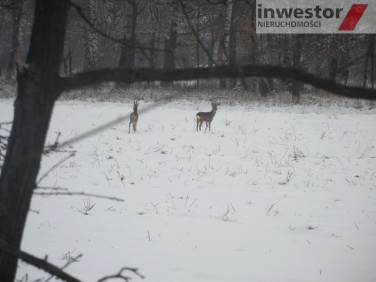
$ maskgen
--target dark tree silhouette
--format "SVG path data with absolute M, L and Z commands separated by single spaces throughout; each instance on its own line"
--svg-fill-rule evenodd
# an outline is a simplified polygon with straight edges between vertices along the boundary
M 40 164 L 44 144 L 54 104 L 59 94 L 55 85 L 58 78 L 59 68 L 63 52 L 65 32 L 69 5 L 69 1 L 65 0 L 58 1 L 38 0 L 36 4 L 34 23 L 28 56 L 27 57 L 27 64 L 18 61 L 18 81 L 17 97 L 15 103 L 14 121 L 9 140 L 8 146 L 0 179 L 0 238 L 14 248 L 19 249 L 34 187 Z M 4 252 L 0 252 L 0 276 L 2 281 L 9 282 L 14 281 L 16 271 L 17 261 L 15 257 Z

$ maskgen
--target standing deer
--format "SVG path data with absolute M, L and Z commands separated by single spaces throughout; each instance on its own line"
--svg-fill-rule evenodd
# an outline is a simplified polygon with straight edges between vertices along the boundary
M 134 134 L 136 132 L 136 128 L 138 120 L 138 111 L 137 113 L 138 107 L 138 101 L 134 101 L 133 107 L 133 111 L 130 116 L 129 127 L 129 132 L 130 134 L 131 123 L 133 126 L 133 130 Z
M 211 123 L 217 110 L 217 106 L 221 105 L 220 104 L 216 102 L 212 102 L 211 105 L 212 105 L 212 109 L 211 112 L 198 112 L 196 115 L 196 119 L 197 125 L 196 123 L 196 128 L 197 132 L 199 129 L 201 132 L 201 128 L 204 121 L 206 125 L 205 132 L 209 126 L 209 132 L 211 128 Z

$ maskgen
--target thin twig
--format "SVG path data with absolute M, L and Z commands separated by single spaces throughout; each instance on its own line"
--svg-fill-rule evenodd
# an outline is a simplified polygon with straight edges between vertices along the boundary
M 37 180 L 37 184 L 39 184 L 42 180 L 48 176 L 50 172 L 51 172 L 72 157 L 75 156 L 75 153 L 72 153 L 66 157 L 58 162 L 54 165 L 48 170 Z
M 49 190 L 53 191 L 56 190 L 68 191 L 68 188 L 56 187 L 44 187 L 38 186 L 33 189 Z
M 270 212 L 275 205 L 274 203 L 273 203 L 268 210 L 266 215 L 268 216 Z
M 99 198 L 101 198 L 121 202 L 125 201 L 123 199 L 115 197 L 107 196 L 100 195 L 83 192 L 33 192 L 33 195 L 46 196 L 54 196 L 52 195 L 59 196 L 75 196 L 75 195 L 92 197 Z

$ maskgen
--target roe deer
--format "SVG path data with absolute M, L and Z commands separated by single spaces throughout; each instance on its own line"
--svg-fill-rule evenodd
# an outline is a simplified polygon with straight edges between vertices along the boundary
M 138 102 L 136 101 L 134 101 L 133 107 L 133 111 L 130 116 L 129 127 L 129 132 L 130 134 L 131 123 L 133 126 L 133 130 L 134 134 L 136 132 L 136 128 L 138 120 L 138 111 L 137 113 L 138 107 Z
M 217 106 L 221 105 L 220 104 L 216 102 L 213 102 L 211 103 L 212 107 L 212 111 L 210 112 L 198 112 L 196 115 L 196 119 L 197 125 L 196 123 L 196 128 L 197 132 L 199 129 L 201 132 L 201 128 L 204 121 L 206 125 L 205 132 L 209 126 L 209 132 L 211 128 L 211 123 L 217 110 Z

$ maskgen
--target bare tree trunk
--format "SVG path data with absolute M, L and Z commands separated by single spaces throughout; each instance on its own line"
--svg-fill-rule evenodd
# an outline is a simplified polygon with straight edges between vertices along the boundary
M 212 9 L 210 16 L 210 42 L 209 53 L 212 58 L 213 58 L 215 44 L 214 33 L 214 26 L 215 14 L 213 10 Z M 207 61 L 208 59 L 208 65 L 209 67 L 213 67 L 213 62 L 208 56 Z
M 19 25 L 18 38 L 18 49 L 20 53 L 25 54 L 26 54 L 28 46 L 28 40 L 31 40 L 28 37 L 30 33 L 32 24 L 31 22 L 33 17 L 29 14 L 33 12 L 33 8 L 35 5 L 35 1 L 26 0 L 22 0 L 21 3 L 21 16 Z
M 373 90 L 374 88 L 374 81 L 375 77 L 374 70 L 375 62 L 374 58 L 375 44 L 375 35 L 371 35 L 370 49 L 371 63 L 371 86 Z
M 128 53 L 128 49 L 129 49 L 127 44 L 128 44 L 127 32 L 126 31 L 124 32 L 123 41 L 124 45 L 122 45 L 120 54 L 119 63 L 119 67 L 123 67 L 126 65 L 127 61 Z M 126 22 L 125 26 L 129 25 L 128 24 L 128 20 L 126 18 Z M 127 8 L 126 7 L 125 12 L 127 12 Z M 127 7 L 126 3 L 125 6 Z
M 131 34 L 129 42 L 129 50 L 127 63 L 126 67 L 129 68 L 134 68 L 135 62 L 136 41 L 136 30 L 138 14 L 137 9 L 137 4 L 136 0 L 134 0 L 130 3 L 132 3 L 131 8 L 132 6 L 132 17 Z
M 374 35 L 368 35 L 368 44 L 366 53 L 364 69 L 363 80 L 363 87 L 365 88 L 367 87 L 368 73 L 368 65 L 370 60 L 371 66 L 370 74 L 371 82 L 371 87 L 374 88 L 374 80 L 373 76 L 374 66 L 374 57 L 373 53 L 374 49 Z
M 98 34 L 92 29 L 86 25 L 85 28 L 85 34 L 84 38 L 85 42 L 84 44 L 85 48 L 85 54 L 84 69 L 85 71 L 89 70 L 93 70 L 97 68 L 98 63 L 99 59 L 98 44 Z M 92 23 L 95 23 L 96 20 L 98 15 L 98 5 L 97 0 L 90 0 L 88 1 L 89 9 L 89 18 Z
M 72 54 L 71 49 L 69 46 L 67 54 L 63 61 L 64 67 L 64 72 L 66 76 L 71 76 L 72 74 Z
M 136 34 L 136 30 L 138 14 L 137 7 L 137 0 L 129 1 L 128 2 L 130 6 L 126 5 L 126 12 L 128 12 L 128 6 L 131 11 L 131 17 L 129 25 L 127 20 L 126 29 L 124 35 L 124 45 L 122 46 L 120 58 L 119 63 L 119 67 L 128 68 L 133 68 L 135 63 L 135 59 L 136 41 L 137 41 Z
M 150 47 L 152 48 L 150 52 L 150 68 L 155 69 L 158 62 L 158 52 L 154 49 L 158 49 L 160 46 L 160 33 L 159 26 L 160 22 L 159 13 L 158 9 L 156 7 L 152 7 L 150 10 L 150 14 L 154 27 L 150 41 Z
M 228 64 L 229 62 L 229 52 L 230 32 L 232 15 L 233 9 L 233 5 L 234 1 L 232 0 L 228 0 L 225 6 L 224 7 L 225 11 L 224 16 L 225 14 L 224 23 L 224 32 L 221 49 L 221 60 L 222 64 Z M 220 82 L 220 88 L 223 89 L 227 87 L 227 80 L 225 79 L 221 79 Z
M 0 10 L 0 37 L 1 37 L 2 34 L 4 22 L 4 14 L 2 10 Z M 2 75 L 2 62 L 0 59 L 0 79 Z M 2 39 L 0 38 L 0 39 L 1 41 Z
M 35 12 L 35 16 L 30 46 L 27 59 L 28 67 L 18 74 L 18 91 L 15 106 L 14 121 L 0 178 L 0 238 L 16 249 L 20 248 L 24 228 L 39 168 L 45 140 L 54 103 L 58 96 L 56 89 L 56 81 L 63 52 L 64 40 L 69 4 L 68 0 L 53 1 L 49 0 L 37 0 Z M 15 278 L 17 263 L 17 259 L 3 252 L 0 252 L 0 276 L 2 282 L 12 282 Z
M 224 48 L 222 54 L 222 61 L 228 63 L 229 59 L 229 52 L 231 25 L 232 16 L 234 0 L 228 0 L 225 7 L 226 10 L 224 26 L 224 37 L 223 42 Z
M 329 71 L 329 78 L 333 81 L 335 82 L 336 80 L 338 69 L 338 59 L 335 57 L 330 60 Z
M 173 10 L 173 18 L 170 24 L 170 29 L 168 37 L 165 37 L 164 42 L 164 49 L 166 50 L 164 53 L 163 69 L 168 71 L 175 70 L 176 66 L 175 58 L 175 54 L 177 46 L 177 24 L 175 21 L 176 7 L 174 7 Z M 163 82 L 162 85 L 171 85 L 171 83 L 169 82 Z
M 366 88 L 367 87 L 368 73 L 368 62 L 369 60 L 368 51 L 367 54 L 365 57 L 364 69 L 363 76 L 363 88 Z
M 237 36 L 236 38 L 237 32 L 238 20 L 240 4 L 238 0 L 233 0 L 232 10 L 231 15 L 230 32 L 229 37 L 229 52 L 228 50 L 230 63 L 236 65 L 237 63 L 237 56 L 236 58 L 237 50 Z M 237 80 L 238 79 L 230 79 L 230 88 L 234 88 L 236 86 Z
M 159 37 L 159 33 L 158 35 L 156 30 L 155 30 L 150 41 L 150 45 L 152 49 L 150 53 L 150 68 L 155 69 L 156 67 L 157 62 L 158 58 L 157 53 L 155 50 L 156 49 L 159 47 L 160 40 Z
M 161 42 L 160 35 L 158 30 L 155 30 L 150 42 L 150 45 L 152 49 L 150 53 L 150 68 L 154 69 L 158 68 L 158 52 L 154 49 L 159 49 L 160 47 Z
M 18 1 L 16 4 L 16 8 L 12 10 L 12 39 L 11 50 L 9 56 L 6 73 L 6 79 L 10 79 L 14 76 L 15 64 L 15 55 L 17 51 L 19 44 L 19 35 L 20 27 L 22 12 L 22 8 L 23 0 L 22 1 Z
M 299 68 L 301 66 L 300 62 L 301 58 L 301 53 L 302 45 L 300 35 L 297 35 L 295 39 L 295 42 L 293 56 L 293 65 L 295 68 Z M 293 103 L 298 104 L 299 104 L 300 100 L 301 84 L 300 82 L 294 81 L 292 83 L 292 97 Z
M 200 47 L 199 43 L 200 39 L 200 0 L 197 0 L 197 11 L 196 26 L 196 30 L 198 38 L 197 37 L 196 44 L 196 52 L 197 68 L 200 67 L 200 60 L 199 51 Z M 199 83 L 200 81 L 198 78 L 197 81 L 197 89 L 198 91 L 200 87 Z
M 167 52 L 165 52 L 164 59 L 164 69 L 167 70 L 173 70 L 176 68 L 175 61 L 175 52 L 177 44 L 177 30 L 176 32 L 177 24 L 174 22 L 172 22 L 170 28 L 169 37 L 166 37 L 164 42 L 165 50 L 167 50 Z
M 337 52 L 330 56 L 327 61 L 328 61 L 328 74 L 330 79 L 334 82 L 336 82 L 337 79 L 338 69 L 340 61 L 341 54 Z M 333 44 L 340 44 L 340 39 L 341 39 L 339 35 L 331 34 L 333 35 L 329 35 L 330 42 L 331 46 Z

